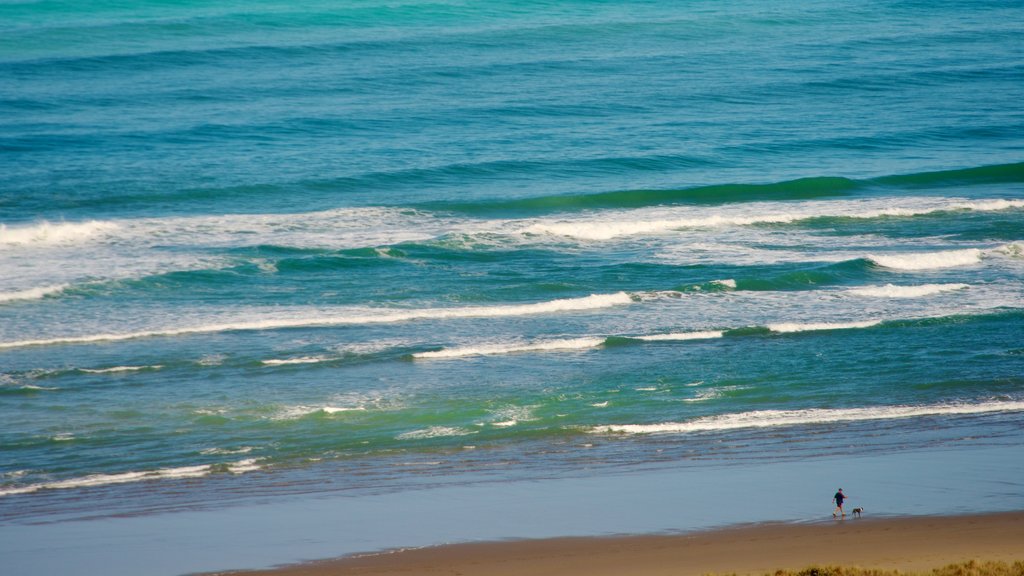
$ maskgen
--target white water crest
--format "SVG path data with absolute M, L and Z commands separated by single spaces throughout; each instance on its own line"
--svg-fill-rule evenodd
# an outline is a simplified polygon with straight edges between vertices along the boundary
M 156 480 L 198 478 L 206 476 L 215 471 L 215 465 L 203 465 L 168 468 L 146 471 L 138 471 L 110 474 L 94 474 L 65 480 L 32 484 L 24 486 L 6 487 L 0 487 L 0 496 L 31 493 L 41 490 L 69 489 L 91 487 Z M 225 464 L 227 471 L 236 474 L 253 471 L 259 469 L 255 459 L 248 459 L 242 461 Z
M 770 324 L 766 327 L 771 331 L 779 333 L 789 333 L 811 331 L 858 329 L 872 327 L 881 323 L 881 320 L 867 320 L 863 321 L 832 323 L 823 322 L 815 323 L 784 323 Z
M 1024 201 L 1000 199 L 973 200 L 955 199 L 940 199 L 921 197 L 899 199 L 814 201 L 785 203 L 755 202 L 734 206 L 705 207 L 651 208 L 608 211 L 597 216 L 589 215 L 571 219 L 541 219 L 524 223 L 517 231 L 527 235 L 552 235 L 594 241 L 603 241 L 625 236 L 661 234 L 674 230 L 715 228 L 767 224 L 787 224 L 815 218 L 849 218 L 864 219 L 886 217 L 910 217 L 949 211 L 999 211 L 1024 207 Z
M 448 437 L 452 437 L 472 435 L 478 432 L 458 427 L 436 426 L 427 428 L 403 433 L 395 437 L 399 440 L 417 440 Z
M 946 292 L 968 289 L 969 285 L 961 283 L 951 283 L 949 284 L 928 284 L 912 286 L 901 286 L 890 284 L 882 286 L 870 286 L 848 289 L 848 293 L 856 296 L 890 298 L 918 298 Z
M 27 226 L 9 227 L 0 223 L 0 248 L 19 246 L 66 244 L 74 244 L 86 241 L 104 232 L 109 233 L 117 230 L 119 226 L 113 222 L 92 220 L 87 222 L 62 222 L 58 223 L 42 222 Z
M 931 270 L 973 265 L 979 263 L 982 257 L 981 249 L 967 249 L 932 252 L 907 253 L 878 255 L 870 255 L 866 258 L 881 266 L 892 269 L 912 271 L 923 270 Z
M 24 300 L 32 300 L 41 299 L 49 295 L 58 294 L 67 288 L 69 284 L 59 284 L 57 285 L 45 286 L 30 289 L 6 292 L 0 292 L 0 303 Z
M 80 368 L 79 371 L 87 373 L 96 374 L 131 372 L 153 370 L 159 370 L 164 367 L 161 365 L 150 365 L 146 366 L 117 366 L 108 368 L 96 369 L 92 369 Z
M 413 354 L 413 358 L 424 359 L 439 359 L 458 358 L 475 356 L 496 355 L 531 352 L 568 351 L 589 349 L 603 345 L 606 339 L 602 337 L 585 337 L 581 338 L 550 340 L 544 341 L 485 344 L 417 353 Z
M 629 338 L 647 341 L 682 341 L 691 340 L 714 339 L 724 337 L 724 331 L 696 331 L 694 332 L 687 332 L 658 334 L 635 336 L 629 336 Z
M 301 357 L 282 359 L 270 359 L 261 361 L 262 365 L 273 366 L 287 365 L 310 364 L 319 363 L 332 360 L 332 358 L 319 356 L 312 356 L 310 357 Z
M 529 304 L 443 308 L 403 309 L 384 309 L 362 308 L 302 317 L 272 318 L 253 321 L 242 321 L 125 333 L 112 333 L 48 338 L 7 342 L 0 342 L 0 349 L 59 344 L 81 344 L 110 341 L 120 341 L 149 337 L 163 337 L 234 331 L 269 330 L 288 328 L 389 323 L 422 320 L 511 317 L 593 310 L 630 304 L 634 301 L 625 291 L 612 294 L 597 294 L 585 297 L 554 300 Z
M 913 406 L 877 406 L 841 409 L 763 410 L 697 418 L 689 421 L 648 424 L 617 424 L 593 427 L 590 431 L 595 433 L 652 434 L 673 434 L 716 431 L 725 431 L 737 429 L 824 424 L 843 422 L 898 419 L 929 416 L 952 416 L 1024 411 L 1024 401 L 989 401 L 977 403 L 956 403 Z
M 301 405 L 284 407 L 271 418 L 273 420 L 293 420 L 305 417 L 314 414 L 323 414 L 330 415 L 349 412 L 359 412 L 366 411 L 366 406 L 332 406 L 328 405 L 314 406 L 307 406 Z

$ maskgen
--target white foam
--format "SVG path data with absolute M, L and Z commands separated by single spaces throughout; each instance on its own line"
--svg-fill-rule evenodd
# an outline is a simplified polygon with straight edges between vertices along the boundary
M 155 480 L 199 478 L 209 475 L 215 471 L 215 465 L 199 465 L 171 468 L 165 468 L 149 471 L 128 472 L 113 474 L 96 474 L 59 481 L 38 483 L 25 486 L 5 488 L 0 487 L 0 496 L 30 493 L 45 490 L 83 488 Z M 256 463 L 257 459 L 249 459 L 224 465 L 227 471 L 234 474 L 239 474 L 260 469 Z
M 228 465 L 227 470 L 233 474 L 241 474 L 259 470 L 263 467 L 255 463 L 260 459 L 248 459 L 233 463 Z
M 13 301 L 41 299 L 49 295 L 60 293 L 68 287 L 68 284 L 61 284 L 57 285 L 45 286 L 25 290 L 6 292 L 0 292 L 0 303 Z
M 270 366 L 284 365 L 305 364 L 318 363 L 331 360 L 331 358 L 318 356 L 314 357 L 300 357 L 285 359 L 275 359 L 263 360 L 262 364 Z
M 953 209 L 958 209 L 974 211 L 1000 211 L 1010 209 L 1024 208 L 1024 200 L 990 199 L 988 200 L 982 200 L 958 203 L 953 205 Z
M 554 340 L 544 341 L 507 343 L 479 345 L 417 353 L 413 354 L 413 358 L 424 359 L 442 359 L 489 355 L 498 355 L 531 352 L 545 352 L 581 350 L 598 347 L 604 344 L 606 338 L 592 337 Z
M 721 338 L 725 335 L 723 331 L 697 331 L 695 332 L 669 333 L 665 334 L 658 334 L 638 336 L 630 336 L 630 338 L 647 341 L 679 341 L 709 339 Z
M 5 246 L 32 245 L 72 244 L 84 241 L 100 233 L 113 231 L 118 229 L 118 225 L 112 222 L 94 221 L 75 223 L 63 222 L 59 223 L 41 222 L 30 226 L 10 227 L 0 224 L 0 248 Z
M 887 268 L 912 271 L 940 269 L 978 264 L 982 256 L 982 250 L 972 249 L 953 250 L 934 252 L 926 252 L 880 255 L 869 255 L 867 258 L 879 265 Z
M 724 279 L 720 280 L 715 280 L 710 283 L 718 285 L 728 288 L 735 289 L 737 288 L 737 284 L 736 280 L 732 279 Z
M 799 214 L 781 214 L 758 216 L 725 216 L 717 214 L 687 218 L 644 220 L 630 220 L 617 217 L 609 219 L 569 221 L 546 223 L 535 223 L 521 230 L 525 234 L 534 234 L 553 235 L 595 241 L 615 239 L 619 237 L 661 233 L 672 230 L 687 228 L 714 228 L 728 226 L 738 226 L 762 223 L 788 223 L 806 217 Z
M 200 465 L 139 472 L 130 472 L 114 474 L 97 474 L 60 481 L 35 484 L 21 487 L 9 488 L 0 488 L 0 496 L 35 492 L 44 489 L 65 489 L 100 486 L 114 484 L 128 483 L 159 479 L 171 479 L 194 478 L 205 476 L 211 472 L 211 465 Z
M 958 403 L 912 406 L 881 406 L 841 409 L 771 410 L 745 412 L 704 417 L 684 422 L 669 422 L 654 424 L 632 424 L 597 426 L 590 431 L 596 433 L 653 434 L 674 434 L 742 429 L 823 424 L 842 422 L 897 419 L 927 416 L 965 415 L 1024 411 L 1024 401 L 991 401 L 978 403 Z
M 1024 242 L 1017 241 L 1019 242 L 1014 242 L 1008 243 L 996 249 L 996 251 L 1013 258 L 1019 258 L 1024 257 Z
M 272 417 L 273 420 L 292 420 L 319 413 L 330 415 L 347 412 L 360 411 L 364 411 L 367 409 L 362 406 L 330 406 L 326 405 L 320 406 L 309 406 L 301 405 L 299 406 L 291 406 L 283 408 Z
M 98 374 L 112 373 L 129 372 L 147 370 L 158 370 L 164 367 L 161 365 L 150 365 L 146 366 L 118 366 L 102 369 L 92 369 L 80 368 L 79 371 L 87 373 Z
M 718 389 L 711 389 L 698 392 L 694 397 L 682 399 L 685 402 L 691 403 L 702 402 L 716 399 L 722 396 L 722 390 Z
M 770 324 L 767 326 L 769 330 L 779 333 L 788 333 L 809 331 L 832 330 L 858 329 L 871 327 L 880 324 L 881 320 L 868 320 L 866 321 L 860 321 L 840 323 L 784 323 Z
M 395 439 L 402 440 L 415 440 L 436 438 L 443 437 L 452 437 L 465 436 L 478 433 L 476 431 L 468 430 L 464 428 L 440 426 L 434 426 L 425 429 L 417 430 L 399 434 Z
M 695 228 L 713 228 L 762 224 L 785 224 L 813 218 L 832 217 L 856 218 L 909 217 L 953 210 L 994 211 L 1024 207 L 1024 201 L 997 199 L 967 201 L 960 199 L 909 198 L 900 199 L 897 206 L 892 198 L 881 200 L 837 201 L 815 201 L 784 203 L 749 203 L 741 205 L 710 208 L 686 208 L 620 210 L 569 220 L 564 219 L 555 221 L 541 219 L 520 227 L 518 233 L 530 235 L 554 235 L 584 240 L 601 241 L 626 236 L 663 233 L 668 231 Z
M 246 454 L 252 451 L 254 448 L 250 446 L 244 446 L 236 449 L 220 448 L 210 448 L 200 451 L 200 454 L 205 455 L 229 455 Z
M 267 330 L 286 328 L 387 323 L 393 323 L 418 320 L 509 317 L 593 310 L 633 303 L 633 299 L 625 291 L 612 294 L 597 294 L 585 297 L 554 300 L 530 304 L 444 308 L 432 308 L 403 310 L 387 309 L 356 309 L 333 315 L 318 314 L 307 317 L 274 318 L 254 321 L 243 321 L 117 334 L 113 333 L 26 340 L 0 343 L 0 349 L 59 344 L 75 344 L 125 340 L 149 337 L 185 335 L 234 331 Z
M 850 289 L 846 292 L 857 296 L 872 297 L 895 298 L 916 298 L 928 296 L 944 292 L 960 290 L 968 288 L 968 284 L 956 283 L 948 284 L 930 284 L 911 286 L 900 286 L 889 284 L 882 286 L 870 286 Z
M 494 411 L 494 416 L 497 421 L 489 423 L 491 426 L 503 428 L 511 427 L 516 425 L 523 421 L 531 421 L 536 419 L 532 412 L 537 406 L 508 406 Z M 484 423 L 479 423 L 476 425 L 484 425 Z

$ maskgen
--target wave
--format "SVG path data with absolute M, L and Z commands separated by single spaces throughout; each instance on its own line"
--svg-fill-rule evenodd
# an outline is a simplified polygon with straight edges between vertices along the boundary
M 482 214 L 512 212 L 525 212 L 542 213 L 617 208 L 634 208 L 658 205 L 683 204 L 722 204 L 734 202 L 800 200 L 839 196 L 844 195 L 861 187 L 857 181 L 841 177 L 810 177 L 793 180 L 763 184 L 733 184 L 711 185 L 679 189 L 648 189 L 626 190 L 576 195 L 563 195 L 470 203 L 428 203 L 421 206 L 428 209 L 439 208 L 450 211 L 472 214 Z
M 868 259 L 878 265 L 890 269 L 914 271 L 921 270 L 931 270 L 972 265 L 977 264 L 981 260 L 983 252 L 979 249 L 972 248 L 959 250 L 881 255 L 868 255 Z
M 932 188 L 978 184 L 1024 182 L 1024 163 L 1009 164 L 891 176 L 860 180 L 841 177 L 818 176 L 770 183 L 738 183 L 698 186 L 689 188 L 620 190 L 588 194 L 547 196 L 521 199 L 472 202 L 434 202 L 421 205 L 425 209 L 441 209 L 475 215 L 498 214 L 510 212 L 548 213 L 621 208 L 635 208 L 674 204 L 713 205 L 761 201 L 788 201 L 847 196 L 854 192 L 871 188 Z M 606 162 L 612 159 L 597 159 Z
M 332 406 L 324 405 L 322 406 L 291 406 L 283 408 L 272 417 L 271 420 L 294 420 L 317 414 L 331 415 L 348 412 L 360 412 L 368 410 L 365 406 Z
M 60 293 L 69 287 L 68 283 L 56 285 L 40 287 L 24 290 L 8 292 L 0 292 L 0 303 L 23 300 L 30 300 L 41 299 L 47 296 Z
M 303 318 L 268 319 L 257 321 L 226 323 L 118 334 L 99 334 L 6 342 L 0 343 L 0 349 L 61 344 L 79 344 L 112 341 L 120 341 L 150 337 L 161 337 L 236 331 L 266 330 L 307 327 L 391 323 L 419 320 L 443 320 L 448 319 L 509 317 L 595 310 L 633 303 L 633 298 L 624 291 L 612 294 L 595 294 L 586 297 L 554 300 L 529 304 L 448 308 L 435 308 L 400 310 L 390 309 L 360 309 L 351 311 L 350 315 L 319 315 Z
M 647 434 L 673 434 L 731 430 L 749 428 L 758 428 L 826 424 L 845 422 L 910 418 L 928 416 L 952 416 L 1024 411 L 1024 401 L 991 401 L 978 403 L 957 403 L 909 406 L 880 406 L 840 409 L 766 410 L 703 417 L 683 422 L 669 422 L 653 424 L 617 424 L 592 427 L 589 432 L 598 433 Z
M 398 440 L 417 440 L 437 438 L 465 436 L 475 434 L 478 432 L 458 427 L 434 426 L 428 428 L 408 432 L 400 434 L 395 437 Z
M 850 289 L 846 292 L 857 296 L 892 298 L 915 298 L 933 295 L 944 292 L 961 290 L 969 288 L 969 285 L 960 283 L 952 283 L 948 284 L 929 284 L 913 286 L 900 286 L 889 284 L 882 286 L 870 286 Z
M 148 365 L 146 366 L 118 366 L 101 369 L 91 369 L 79 368 L 78 371 L 86 373 L 95 374 L 117 373 L 126 372 L 159 370 L 164 367 L 161 365 Z
M 433 351 L 414 353 L 411 357 L 419 359 L 444 359 L 468 357 L 473 356 L 498 355 L 528 352 L 565 351 L 575 351 L 598 347 L 605 343 L 605 337 L 585 337 L 579 338 L 517 343 L 479 345 Z
M 40 483 L 23 486 L 14 486 L 0 487 L 0 496 L 4 496 L 37 492 L 41 490 L 53 490 L 91 487 L 156 480 L 199 478 L 221 471 L 237 474 L 253 471 L 260 469 L 256 459 L 248 459 L 237 462 L 218 465 L 212 464 L 160 469 L 148 471 L 141 471 L 110 474 L 98 474 L 58 481 Z
M 720 338 L 725 335 L 725 331 L 698 331 L 694 332 L 685 332 L 677 333 L 657 334 L 638 336 L 630 336 L 631 339 L 646 341 L 683 341 L 690 340 L 713 339 Z
M 954 211 L 996 211 L 1024 208 L 1024 200 L 993 199 L 970 201 L 955 199 L 909 198 L 902 201 L 903 206 L 891 206 L 891 199 L 880 205 L 877 201 L 832 201 L 787 205 L 782 205 L 783 211 L 773 204 L 752 203 L 717 212 L 695 209 L 662 210 L 643 218 L 644 212 L 638 214 L 618 211 L 604 216 L 555 221 L 535 221 L 520 228 L 518 233 L 526 235 L 552 235 L 591 241 L 604 241 L 626 236 L 658 234 L 674 230 L 715 228 L 771 224 L 789 224 L 802 221 L 827 218 L 870 219 L 884 217 L 912 217 Z
M 87 222 L 73 223 L 65 222 L 57 223 L 43 222 L 29 226 L 11 227 L 0 224 L 0 248 L 5 246 L 28 245 L 75 244 L 101 233 L 115 230 L 120 227 L 112 222 L 92 220 Z
M 882 320 L 868 320 L 839 323 L 779 323 L 767 325 L 767 329 L 773 332 L 780 333 L 790 333 L 812 331 L 841 330 L 868 328 L 881 324 Z
M 319 363 L 332 360 L 333 358 L 317 356 L 312 357 L 300 357 L 284 359 L 271 359 L 261 361 L 262 365 L 274 366 L 285 365 L 308 364 Z

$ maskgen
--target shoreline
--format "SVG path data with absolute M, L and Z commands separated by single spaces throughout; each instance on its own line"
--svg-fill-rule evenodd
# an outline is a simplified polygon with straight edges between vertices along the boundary
M 205 575 L 260 576 L 320 576 L 353 575 L 392 576 L 412 574 L 460 574 L 466 576 L 507 576 L 523 574 L 667 576 L 700 576 L 706 574 L 770 574 L 778 570 L 797 570 L 814 565 L 836 565 L 907 571 L 925 571 L 969 560 L 1013 562 L 1024 560 L 1024 511 L 947 516 L 853 517 L 804 523 L 770 522 L 675 534 L 575 537 L 462 543 L 360 555 L 288 565 L 270 569 L 209 572 Z

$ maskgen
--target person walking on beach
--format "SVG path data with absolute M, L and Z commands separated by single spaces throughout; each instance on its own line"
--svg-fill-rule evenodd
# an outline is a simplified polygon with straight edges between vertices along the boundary
M 845 517 L 845 512 L 843 508 L 843 503 L 846 497 L 843 492 L 842 488 L 839 488 L 833 499 L 836 505 L 836 509 L 833 511 L 833 515 L 834 519 L 837 515 L 837 512 L 841 514 L 842 517 Z

